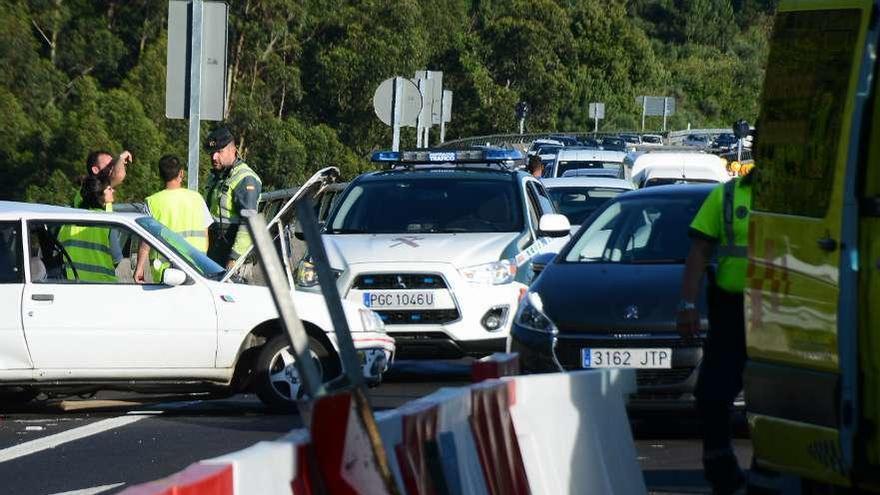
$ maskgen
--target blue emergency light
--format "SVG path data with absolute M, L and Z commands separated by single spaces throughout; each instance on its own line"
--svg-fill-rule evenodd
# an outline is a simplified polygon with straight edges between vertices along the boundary
M 523 154 L 518 150 L 506 148 L 482 148 L 480 149 L 448 150 L 443 149 L 435 150 L 414 150 L 397 152 L 391 151 L 377 151 L 372 154 L 371 161 L 386 164 L 392 169 L 397 165 L 408 167 L 417 165 L 426 166 L 436 165 L 455 166 L 461 164 L 512 165 L 519 160 L 523 160 Z

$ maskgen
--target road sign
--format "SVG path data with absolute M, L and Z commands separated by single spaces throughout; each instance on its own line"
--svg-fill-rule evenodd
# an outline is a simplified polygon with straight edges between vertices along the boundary
M 412 81 L 399 76 L 384 80 L 375 91 L 373 100 L 374 110 L 378 118 L 384 123 L 391 126 L 393 131 L 392 140 L 392 151 L 399 151 L 400 127 L 404 125 L 414 125 L 422 110 L 422 98 L 419 90 Z
M 589 118 L 598 119 L 605 119 L 605 107 L 604 103 L 600 103 L 596 102 L 597 103 L 589 103 L 588 110 L 589 108 Z
M 401 104 L 399 125 L 406 126 L 414 126 L 422 107 L 422 99 L 417 87 L 412 81 L 401 77 L 402 81 Z M 376 90 L 374 94 L 373 103 L 374 110 L 378 118 L 385 124 L 390 126 L 393 125 L 394 85 L 395 78 L 390 78 L 383 81 Z
M 675 113 L 675 100 L 673 97 L 643 96 L 637 96 L 636 103 L 642 107 L 642 130 L 645 131 L 645 116 L 663 116 L 663 130 L 666 131 L 666 118 Z
M 527 117 L 530 110 L 528 103 L 524 101 L 517 102 L 515 109 L 517 119 L 523 119 Z
M 166 79 L 166 117 L 183 119 L 186 115 L 189 121 L 188 145 L 187 188 L 198 191 L 199 167 L 200 129 L 201 120 L 224 120 L 226 105 L 226 68 L 228 8 L 224 2 L 169 0 L 169 10 Z
M 219 121 L 224 119 L 226 98 L 227 30 L 228 6 L 221 2 L 198 2 L 204 6 L 202 10 L 201 63 L 199 92 L 200 119 L 205 120 Z M 167 65 L 166 70 L 166 117 L 173 119 L 187 118 L 189 114 L 189 85 L 191 81 L 191 68 L 189 56 L 192 52 L 190 32 L 190 25 L 193 19 L 193 2 L 182 0 L 170 0 L 169 5 Z
M 446 123 L 451 122 L 453 92 L 449 90 L 444 90 L 442 94 L 443 96 L 441 106 L 442 110 L 441 114 L 442 114 L 440 126 L 440 141 L 441 143 L 445 142 L 445 137 Z
M 733 125 L 733 132 L 736 138 L 741 139 L 745 138 L 749 134 L 750 128 L 748 122 L 743 119 L 738 119 Z

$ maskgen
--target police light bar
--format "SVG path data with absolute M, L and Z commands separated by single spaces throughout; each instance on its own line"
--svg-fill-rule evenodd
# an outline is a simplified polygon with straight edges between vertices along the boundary
M 454 164 L 463 163 L 510 163 L 525 158 L 519 150 L 499 148 L 493 149 L 448 150 L 420 150 L 396 152 L 390 151 L 380 151 L 374 152 L 370 159 L 374 162 L 393 164 L 435 164 L 450 163 Z

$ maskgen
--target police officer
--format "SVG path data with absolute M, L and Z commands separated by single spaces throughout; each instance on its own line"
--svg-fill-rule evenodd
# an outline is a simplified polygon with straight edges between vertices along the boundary
M 230 268 L 234 263 L 252 244 L 241 214 L 243 210 L 249 209 L 256 210 L 262 186 L 260 178 L 238 155 L 233 136 L 227 128 L 221 127 L 208 134 L 205 144 L 205 150 L 210 154 L 213 168 L 212 175 L 206 191 L 206 199 L 214 222 L 209 230 L 209 245 L 208 256 L 221 265 Z
M 71 280 L 110 283 L 117 282 L 114 259 L 111 249 L 110 228 L 84 225 L 64 224 L 58 234 L 58 240 L 68 254 L 70 265 L 66 269 L 66 279 Z M 114 200 L 114 189 L 110 184 L 109 178 L 105 176 L 89 176 L 83 182 L 80 195 L 82 207 L 97 211 L 108 211 Z
M 753 174 L 743 177 L 735 178 L 715 188 L 706 199 L 690 225 L 691 248 L 686 261 L 677 318 L 678 331 L 684 338 L 696 338 L 700 331 L 700 317 L 696 304 L 703 275 L 715 249 L 719 262 L 715 276 L 708 284 L 709 334 L 703 348 L 703 356 L 695 392 L 698 412 L 703 422 L 703 457 L 704 473 L 713 488 L 713 494 L 735 493 L 744 486 L 745 478 L 734 454 L 731 439 L 731 411 L 734 400 L 742 388 L 742 374 L 746 358 L 745 343 L 743 297 L 747 259 L 748 222 L 751 208 Z
M 208 228 L 214 221 L 203 198 L 196 192 L 183 187 L 184 171 L 179 158 L 173 155 L 165 155 L 158 162 L 159 175 L 165 183 L 165 189 L 147 197 L 145 201 L 151 215 L 158 221 L 181 236 L 193 247 L 202 253 L 206 253 L 208 248 Z M 135 279 L 137 283 L 145 283 L 145 270 L 148 258 L 152 258 L 152 281 L 159 284 L 162 280 L 162 274 L 169 265 L 160 261 L 156 252 L 151 250 L 147 242 L 142 242 L 138 252 Z

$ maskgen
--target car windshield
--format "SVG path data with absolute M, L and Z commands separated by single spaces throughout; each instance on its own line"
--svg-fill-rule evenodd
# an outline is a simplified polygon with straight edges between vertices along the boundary
M 622 167 L 622 162 L 616 162 L 594 161 L 586 160 L 559 160 L 556 175 L 560 177 L 564 175 L 566 171 L 581 169 L 605 169 L 617 171 Z
M 554 187 L 547 189 L 548 194 L 559 212 L 567 217 L 571 225 L 579 225 L 594 211 L 611 198 L 623 193 L 627 189 L 602 187 Z
M 139 225 L 145 229 L 188 264 L 206 278 L 217 280 L 221 279 L 225 271 L 223 268 L 203 253 L 188 243 L 185 239 L 156 220 L 151 217 L 141 217 L 135 220 Z
M 535 148 L 535 153 L 539 155 L 550 154 L 555 154 L 564 146 L 556 145 L 540 145 Z
M 615 200 L 602 210 L 574 242 L 566 257 L 566 262 L 589 262 L 635 264 L 683 264 L 690 246 L 688 227 L 704 199 L 695 195 L 691 197 L 657 197 Z
M 328 224 L 327 234 L 362 233 L 460 233 L 483 232 L 520 232 L 523 227 L 520 198 L 513 180 L 454 178 L 422 178 L 364 181 L 351 188 L 341 200 Z

